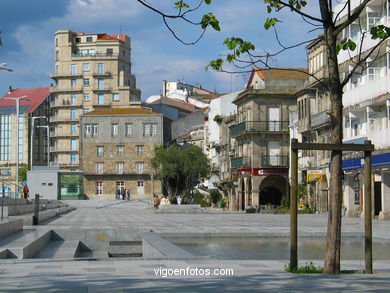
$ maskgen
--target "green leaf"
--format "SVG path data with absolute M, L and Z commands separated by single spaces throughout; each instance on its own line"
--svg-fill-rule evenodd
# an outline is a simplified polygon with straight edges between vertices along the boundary
M 185 0 L 181 0 L 177 2 L 175 2 L 175 8 L 179 9 L 180 8 L 189 8 L 190 6 L 183 1 Z
M 346 50 L 354 51 L 355 50 L 357 46 L 355 42 L 350 39 L 344 41 L 336 46 L 336 50 L 338 54 L 341 50 L 347 51 Z
M 219 31 L 220 31 L 219 21 L 216 18 L 212 13 L 208 13 L 208 14 L 203 15 L 201 22 L 200 22 L 202 29 L 205 29 L 210 25 L 214 30 Z
M 206 71 L 208 71 L 209 67 L 213 68 L 213 69 L 218 71 L 221 70 L 222 66 L 223 66 L 224 60 L 220 58 L 218 58 L 218 59 L 210 61 L 210 63 L 205 67 Z
M 280 22 L 280 20 L 278 20 L 278 19 L 274 17 L 275 18 L 267 18 L 267 19 L 264 24 L 265 29 L 267 30 L 271 27 L 273 26 L 278 22 Z
M 390 37 L 390 28 L 386 26 L 382 25 L 377 25 L 379 26 L 375 26 L 370 29 L 371 38 L 375 40 L 378 39 L 384 40 Z
M 205 0 L 205 3 L 208 5 L 210 5 L 212 1 L 213 0 Z

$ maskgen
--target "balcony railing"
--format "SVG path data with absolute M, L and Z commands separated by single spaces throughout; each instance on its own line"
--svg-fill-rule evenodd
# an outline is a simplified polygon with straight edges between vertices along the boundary
M 52 79 L 61 78 L 67 78 L 67 77 L 71 78 L 82 77 L 82 73 L 78 73 L 66 72 L 68 73 L 63 72 L 59 73 L 59 72 L 57 73 L 51 73 L 50 76 Z
M 95 91 L 108 91 L 112 90 L 112 87 L 111 86 L 103 85 L 104 86 L 100 85 L 101 86 L 97 85 L 93 85 L 92 90 Z
M 250 168 L 251 166 L 251 162 L 250 157 L 236 157 L 238 158 L 233 158 L 231 161 L 231 167 L 234 168 Z
M 83 87 L 77 86 L 72 87 L 68 88 L 59 87 L 55 86 L 52 86 L 51 85 L 50 90 L 52 93 L 61 92 L 81 92 L 83 89 Z
M 61 101 L 52 101 L 50 104 L 51 107 L 79 107 L 83 105 L 82 102 L 73 102 L 70 100 L 63 100 Z
M 50 122 L 54 123 L 55 122 L 71 122 L 78 121 L 78 117 L 74 117 L 74 118 L 67 116 L 51 116 L 50 118 Z
M 230 132 L 232 136 L 234 136 L 242 133 L 265 132 L 275 132 L 288 131 L 289 129 L 289 121 L 246 121 L 230 127 Z
M 115 53 L 81 53 L 79 54 L 72 54 L 72 58 L 118 58 L 119 56 L 119 54 Z
M 95 71 L 91 74 L 93 74 L 93 76 L 110 76 L 111 73 L 108 71 Z
M 288 156 L 270 155 L 263 155 L 261 158 L 261 166 L 264 167 L 288 167 L 289 165 L 289 158 Z
M 63 131 L 54 131 L 50 132 L 50 137 L 78 137 L 79 135 L 78 130 L 77 132 Z
M 330 116 L 326 113 L 329 113 L 330 110 L 327 110 L 311 115 L 311 127 L 316 127 L 324 125 L 328 123 L 330 123 Z
M 55 161 L 51 161 L 50 164 L 50 166 L 54 166 L 67 167 L 75 167 L 79 166 L 79 163 L 70 163 L 72 162 L 66 163 Z
M 72 149 L 69 147 L 53 146 L 50 147 L 50 152 L 78 152 L 78 148 L 74 149 Z

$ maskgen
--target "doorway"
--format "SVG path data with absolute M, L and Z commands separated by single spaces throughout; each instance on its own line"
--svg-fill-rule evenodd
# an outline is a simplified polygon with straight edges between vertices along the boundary
M 382 182 L 381 181 L 378 181 L 374 182 L 374 215 L 377 217 L 382 210 L 381 199 L 381 194 L 382 194 L 381 190 L 381 186 Z

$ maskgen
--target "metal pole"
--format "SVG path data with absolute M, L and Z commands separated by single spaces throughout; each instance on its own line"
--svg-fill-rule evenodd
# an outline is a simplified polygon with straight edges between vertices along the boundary
M 364 154 L 364 186 L 365 184 L 364 193 L 364 216 L 365 238 L 365 274 L 373 274 L 372 253 L 372 215 L 371 196 L 372 178 L 371 169 L 371 165 L 372 157 L 371 159 L 372 152 L 367 150 Z M 371 144 L 371 141 L 367 140 L 366 139 L 365 144 Z
M 291 178 L 290 201 L 290 270 L 296 270 L 298 266 L 297 239 L 297 192 L 298 186 L 297 182 L 298 174 L 298 149 L 291 149 Z M 296 139 L 291 139 L 291 144 L 296 143 L 299 141 Z
M 19 167 L 19 104 L 20 100 L 18 97 L 16 100 L 16 140 L 16 175 L 15 180 L 16 184 L 15 199 L 15 204 L 16 202 L 16 198 L 18 191 L 18 185 Z
M 5 194 L 4 185 L 4 181 L 2 181 L 2 195 L 1 210 L 1 220 L 3 220 L 4 216 L 3 218 L 4 211 L 3 206 L 4 208 L 4 198 Z
M 30 170 L 32 170 L 33 162 L 33 151 L 34 135 L 34 125 L 35 117 L 31 117 L 31 121 L 30 138 Z

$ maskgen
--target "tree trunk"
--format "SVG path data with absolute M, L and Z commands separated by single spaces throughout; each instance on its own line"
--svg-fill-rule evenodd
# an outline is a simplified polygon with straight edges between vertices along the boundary
M 331 151 L 331 165 L 329 185 L 329 199 L 328 222 L 327 230 L 326 251 L 324 263 L 324 273 L 332 274 L 336 274 L 340 272 L 340 256 L 341 234 L 341 225 L 342 189 L 342 151 Z M 343 137 L 343 111 L 342 98 L 343 92 L 339 76 L 338 64 L 336 48 L 336 38 L 334 34 L 334 25 L 325 28 L 325 41 L 327 45 L 328 52 L 329 72 L 329 92 L 331 104 L 330 114 L 331 124 L 331 144 L 341 144 Z

